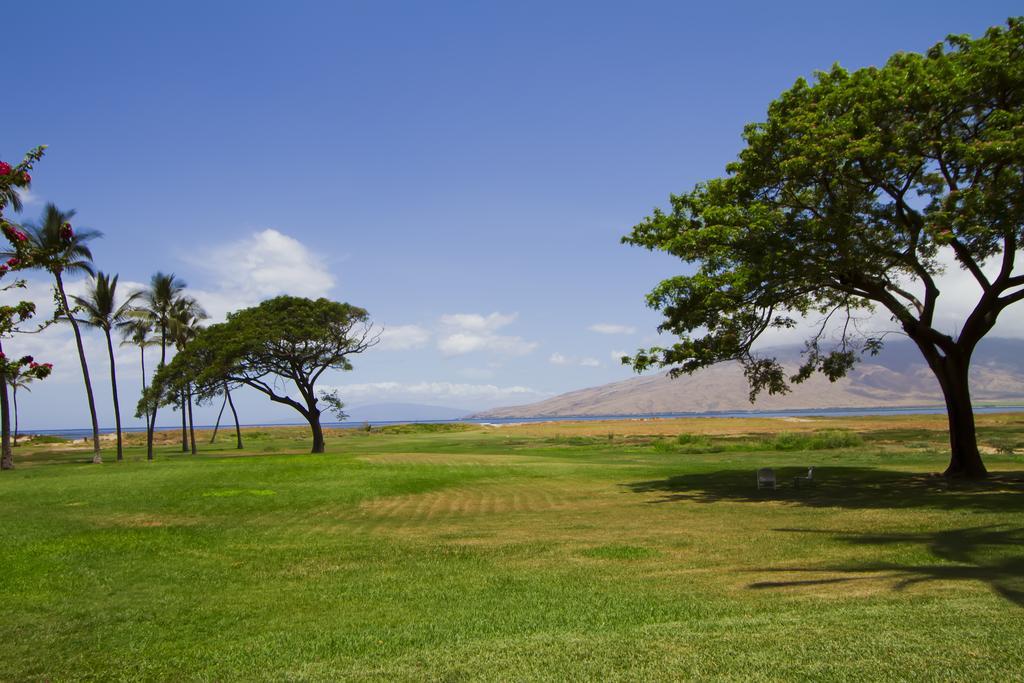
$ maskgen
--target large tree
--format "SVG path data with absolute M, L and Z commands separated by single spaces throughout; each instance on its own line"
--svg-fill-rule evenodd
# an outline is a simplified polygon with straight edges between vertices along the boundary
M 316 383 L 326 370 L 352 370 L 350 357 L 375 345 L 379 339 L 364 309 L 322 298 L 315 300 L 281 295 L 253 307 L 229 314 L 227 321 L 202 330 L 154 377 L 150 395 L 140 402 L 140 413 L 156 402 L 177 402 L 183 388 L 192 383 L 199 398 L 216 396 L 229 384 L 250 386 L 274 401 L 292 407 L 308 421 L 313 435 L 312 453 L 322 453 L 325 447 L 319 402 L 326 395 L 316 389 Z M 340 406 L 335 395 L 326 394 L 329 406 Z
M 982 477 L 987 473 L 978 451 L 968 378 L 971 354 L 1004 309 L 1024 298 L 1024 275 L 1014 265 L 1024 237 L 1024 21 L 1012 19 L 977 39 L 953 35 L 924 54 L 897 53 L 884 65 L 850 72 L 836 66 L 809 83 L 802 79 L 770 105 L 766 121 L 745 127 L 746 146 L 723 177 L 699 184 L 692 192 L 671 197 L 671 211 L 656 210 L 623 241 L 667 252 L 697 267 L 694 273 L 664 280 L 648 297 L 648 304 L 666 315 L 659 329 L 680 337 L 674 345 L 643 350 L 630 360 L 638 371 L 655 365 L 686 373 L 726 360 L 742 362 L 754 397 L 759 391 L 782 392 L 819 370 L 834 381 L 845 374 L 863 352 L 878 352 L 883 334 L 854 334 L 857 326 L 846 324 L 859 309 L 882 307 L 922 353 L 942 389 L 948 413 L 951 454 L 946 476 Z M 800 369 L 789 375 L 775 358 L 756 354 L 751 347 L 769 329 L 795 326 L 799 317 L 817 315 L 840 323 L 811 334 Z M 942 324 L 936 314 L 943 260 L 951 260 L 972 277 L 980 293 L 958 331 Z

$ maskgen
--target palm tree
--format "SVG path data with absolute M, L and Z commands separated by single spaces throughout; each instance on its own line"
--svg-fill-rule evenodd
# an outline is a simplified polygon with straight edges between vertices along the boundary
M 103 330 L 107 344 L 110 366 L 117 441 L 117 461 L 123 460 L 123 446 L 114 354 L 111 336 L 112 327 L 127 321 L 133 309 L 133 303 L 140 293 L 131 293 L 120 306 L 116 306 L 118 275 L 110 276 L 99 271 L 87 286 L 85 297 L 72 296 L 81 316 L 80 322 Z
M 174 340 L 176 350 L 181 351 L 193 339 L 201 328 L 199 321 L 208 317 L 206 313 L 196 300 L 190 296 L 180 295 L 173 301 L 168 323 L 168 330 L 170 338 Z M 182 418 L 182 451 L 196 454 L 196 448 L 192 418 L 192 400 L 190 386 L 186 386 L 182 390 L 181 398 Z M 186 406 L 188 413 L 188 430 L 186 433 Z
M 140 356 L 143 394 L 146 390 L 145 355 L 145 348 L 153 345 L 157 342 L 150 337 L 152 327 L 147 315 L 138 309 L 133 309 L 126 320 L 116 325 L 122 336 L 121 346 L 133 345 L 140 348 Z M 148 435 L 150 423 L 148 410 L 144 414 Z M 136 292 L 132 294 L 141 296 L 142 292 Z
M 158 272 L 151 277 L 150 287 L 140 293 L 140 309 L 147 317 L 152 328 L 159 331 L 159 341 L 161 349 L 160 367 L 166 364 L 166 355 L 170 317 L 174 302 L 181 294 L 186 286 L 185 282 L 177 278 L 173 273 L 169 274 Z M 157 412 L 157 405 L 153 403 L 149 417 L 149 423 L 147 431 L 147 458 L 153 460 L 153 442 Z
M 28 386 L 36 377 L 22 373 L 20 366 L 10 370 L 6 379 L 9 385 L 12 389 L 13 411 L 14 422 L 13 445 L 16 447 L 19 435 L 18 420 L 18 415 L 17 392 L 19 388 L 27 391 L 31 391 Z
M 80 360 L 92 423 L 93 441 L 93 463 L 102 463 L 97 416 L 93 392 L 80 329 L 77 321 L 72 314 L 64 286 L 63 275 L 83 272 L 92 275 L 92 253 L 86 243 L 101 236 L 100 232 L 92 230 L 72 231 L 70 220 L 75 214 L 74 210 L 62 212 L 53 203 L 48 203 L 38 224 L 24 226 L 33 252 L 33 266 L 46 270 L 54 277 L 58 308 L 57 315 L 66 317 L 73 328 Z

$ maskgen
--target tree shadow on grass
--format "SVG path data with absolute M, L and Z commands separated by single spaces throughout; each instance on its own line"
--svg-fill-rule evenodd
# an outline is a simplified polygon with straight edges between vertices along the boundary
M 845 576 L 755 582 L 748 587 L 754 589 L 773 589 L 820 586 L 882 580 L 892 582 L 894 591 L 902 591 L 914 585 L 935 581 L 974 581 L 986 583 L 1001 597 L 1024 608 L 1024 529 L 997 525 L 984 526 L 933 532 L 867 534 L 841 533 L 804 529 L 779 529 L 775 531 L 811 534 L 829 534 L 837 541 L 858 546 L 923 545 L 940 564 L 903 564 L 891 562 L 878 562 L 858 564 L 844 564 L 815 568 L 777 568 L 756 570 L 762 572 L 841 575 Z
M 775 469 L 780 487 L 776 489 L 757 489 L 754 469 L 747 469 L 685 474 L 664 479 L 626 483 L 622 485 L 636 494 L 663 494 L 650 502 L 657 504 L 687 501 L 702 503 L 775 501 L 813 507 L 833 507 L 857 509 L 924 508 L 1009 512 L 1024 511 L 1024 472 L 995 474 L 982 481 L 949 480 L 940 476 L 857 467 L 815 467 L 814 485 L 797 487 L 793 482 L 793 477 L 806 474 L 806 469 L 788 467 Z

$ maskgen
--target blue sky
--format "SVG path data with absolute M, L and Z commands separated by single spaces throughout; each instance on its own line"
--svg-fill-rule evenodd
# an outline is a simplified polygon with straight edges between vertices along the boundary
M 350 404 L 404 401 L 475 408 L 522 402 L 631 376 L 611 355 L 650 342 L 659 317 L 644 307 L 644 295 L 658 280 L 681 270 L 670 258 L 618 244 L 620 237 L 673 192 L 719 174 L 740 149 L 742 125 L 763 118 L 768 102 L 799 78 L 837 62 L 851 68 L 882 63 L 893 51 L 925 49 L 950 32 L 976 34 L 1020 10 L 1016 2 L 691 3 L 270 2 L 33 2 L 4 7 L 5 69 L 0 155 L 10 162 L 34 144 L 48 143 L 24 216 L 34 218 L 47 200 L 79 211 L 77 223 L 106 233 L 94 246 L 98 267 L 140 284 L 158 269 L 182 275 L 215 316 L 281 292 L 340 299 L 365 307 L 387 330 L 384 344 L 355 360 L 356 371 L 328 377 Z M 30 428 L 85 426 L 88 421 L 68 329 L 13 343 L 59 365 L 57 374 L 22 398 L 23 424 Z M 89 346 L 103 425 L 111 423 L 102 344 L 97 336 Z M 242 399 L 245 421 L 292 420 L 300 416 L 255 396 Z M 135 404 L 137 353 L 123 354 L 123 403 Z M 42 279 L 29 290 L 48 300 Z

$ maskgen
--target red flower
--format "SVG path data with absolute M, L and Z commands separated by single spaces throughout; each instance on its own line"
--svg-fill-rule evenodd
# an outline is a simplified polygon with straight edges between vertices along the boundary
M 52 363 L 45 363 L 41 366 L 47 369 L 52 369 L 53 365 Z
M 3 352 L 0 352 L 0 360 L 7 358 Z
M 0 175 L 7 175 L 11 173 L 12 167 L 6 162 L 0 161 Z
M 73 236 L 73 231 L 72 227 L 70 223 L 64 223 L 60 230 L 60 238 L 66 240 L 70 240 Z
M 0 264 L 0 274 L 5 273 L 9 270 L 9 267 L 5 264 Z
M 27 172 L 23 172 L 22 175 L 22 183 L 26 185 L 31 183 L 31 175 Z
M 16 257 L 11 257 L 13 258 L 8 259 L 6 263 L 10 268 L 17 267 L 21 263 L 20 259 Z
M 35 362 L 33 362 L 29 364 L 30 369 L 35 369 L 39 367 L 39 364 Z

